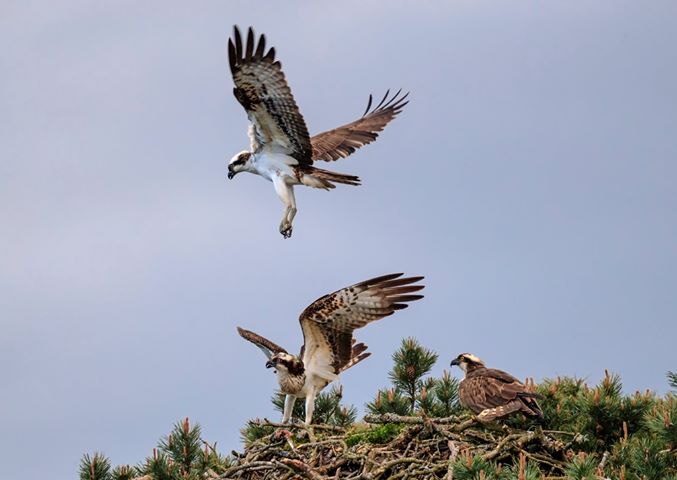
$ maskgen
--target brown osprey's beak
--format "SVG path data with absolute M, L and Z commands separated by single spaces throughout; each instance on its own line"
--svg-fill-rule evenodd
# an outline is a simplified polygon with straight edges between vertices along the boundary
M 228 167 L 228 172 L 227 176 L 229 180 L 232 180 L 236 173 L 236 172 L 233 171 L 230 165 Z
M 459 366 L 460 365 L 460 361 L 459 363 L 458 359 L 455 359 L 451 361 L 450 365 L 451 367 L 455 366 Z
M 270 361 L 267 361 L 265 365 L 267 369 L 268 368 L 272 368 L 275 367 L 275 363 L 273 361 L 269 360 Z

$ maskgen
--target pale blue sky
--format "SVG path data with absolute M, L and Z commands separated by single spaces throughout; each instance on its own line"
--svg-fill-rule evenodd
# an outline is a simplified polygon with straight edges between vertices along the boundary
M 140 462 L 175 421 L 187 416 L 201 423 L 206 437 L 227 451 L 238 447 L 239 429 L 248 418 L 275 415 L 268 400 L 276 385 L 259 351 L 236 336 L 235 324 L 250 328 L 295 351 L 301 342 L 297 314 L 319 295 L 371 276 L 397 271 L 426 275 L 426 299 L 358 333 L 374 355 L 342 377 L 346 400 L 361 408 L 387 380 L 391 354 L 404 336 L 412 335 L 441 354 L 437 375 L 458 352 L 469 351 L 519 376 L 579 375 L 596 382 L 607 368 L 622 375 L 626 388 L 666 390 L 665 371 L 676 368 L 677 296 L 677 3 L 671 1 L 467 1 L 215 2 L 90 2 L 4 1 L 0 7 L 0 370 L 0 463 L 7 478 L 74 478 L 81 453 L 101 450 L 117 464 Z M 284 242 L 276 231 L 282 207 L 269 183 L 249 174 L 226 181 L 226 160 L 248 145 L 245 114 L 232 96 L 226 54 L 227 39 L 234 23 L 268 34 L 312 133 L 350 121 L 362 113 L 368 94 L 401 87 L 412 91 L 410 104 L 375 143 L 330 167 L 362 177 L 363 187 L 340 187 L 331 192 L 299 190 L 294 238 Z

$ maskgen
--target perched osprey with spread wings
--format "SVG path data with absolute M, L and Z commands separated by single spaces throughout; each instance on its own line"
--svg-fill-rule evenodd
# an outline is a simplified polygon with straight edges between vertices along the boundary
M 459 366 L 465 373 L 465 377 L 459 384 L 459 396 L 461 404 L 473 411 L 481 421 L 487 422 L 506 417 L 515 412 L 522 412 L 525 416 L 541 418 L 543 414 L 536 400 L 542 396 L 528 390 L 526 386 L 513 376 L 501 370 L 486 368 L 483 362 L 476 356 L 468 353 L 462 353 L 451 362 L 451 366 Z
M 306 308 L 299 317 L 304 340 L 299 356 L 292 355 L 283 348 L 260 335 L 238 327 L 239 334 L 260 348 L 268 358 L 266 368 L 275 368 L 280 389 L 286 395 L 282 423 L 290 420 L 296 398 L 305 398 L 305 423 L 311 424 L 316 395 L 327 385 L 338 378 L 339 374 L 368 357 L 367 346 L 354 340 L 353 331 L 407 307 L 409 302 L 421 299 L 423 295 L 413 293 L 421 290 L 425 286 L 416 283 L 424 277 L 401 278 L 402 272 L 383 276 L 364 281 L 319 298 Z
M 405 106 L 407 94 L 400 96 L 400 91 L 390 98 L 388 92 L 373 110 L 371 94 L 365 112 L 358 120 L 311 137 L 282 71 L 280 62 L 275 60 L 275 48 L 266 49 L 265 35 L 261 35 L 257 42 L 251 26 L 244 44 L 239 29 L 234 26 L 234 39 L 229 39 L 229 63 L 235 86 L 233 94 L 246 111 L 251 124 L 249 128 L 250 148 L 235 155 L 230 161 L 228 167 L 228 178 L 232 179 L 238 172 L 248 172 L 257 174 L 272 182 L 277 194 L 285 206 L 279 229 L 284 238 L 290 238 L 292 231 L 292 222 L 297 210 L 293 187 L 299 185 L 332 190 L 336 184 L 359 185 L 361 180 L 356 176 L 338 173 L 314 167 L 312 162 L 319 160 L 328 162 L 347 157 L 360 147 L 373 142 L 385 127 Z

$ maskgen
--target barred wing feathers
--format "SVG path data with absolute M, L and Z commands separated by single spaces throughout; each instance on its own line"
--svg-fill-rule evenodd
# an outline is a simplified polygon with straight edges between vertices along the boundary
M 409 302 L 421 299 L 422 295 L 412 293 L 422 290 L 424 285 L 416 285 L 423 277 L 399 278 L 404 274 L 398 273 L 374 278 L 342 289 L 319 298 L 304 310 L 300 317 L 300 321 L 304 336 L 304 346 L 302 352 L 303 362 L 308 370 L 331 381 L 354 359 L 353 331 L 381 318 L 391 315 L 397 310 L 406 308 Z
M 261 35 L 257 43 L 252 27 L 248 29 L 247 37 L 244 43 L 238 27 L 234 26 L 234 38 L 229 39 L 228 48 L 230 69 L 235 83 L 234 95 L 247 112 L 248 117 L 254 128 L 253 135 L 253 145 L 263 145 L 273 143 L 280 147 L 284 152 L 293 157 L 301 164 L 312 165 L 312 149 L 306 124 L 300 112 L 289 87 L 279 61 L 275 61 L 275 48 L 270 48 L 266 53 L 266 43 L 265 36 Z

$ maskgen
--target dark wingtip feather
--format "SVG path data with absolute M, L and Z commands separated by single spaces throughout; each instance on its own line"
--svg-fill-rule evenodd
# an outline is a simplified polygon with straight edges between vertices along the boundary
M 264 53 L 266 44 L 266 39 L 264 34 L 262 34 L 259 38 L 258 44 L 255 52 L 255 56 L 258 58 L 263 58 Z
M 404 273 L 392 273 L 394 274 L 390 274 L 384 275 L 367 280 L 361 283 L 364 284 L 373 285 L 377 285 L 381 283 L 401 277 Z
M 231 72 L 234 73 L 235 71 L 236 64 L 237 60 L 235 49 L 235 47 L 232 41 L 232 39 L 229 39 L 228 44 L 228 52 L 229 64 Z
M 255 40 L 254 37 L 253 27 L 249 27 L 247 35 L 246 48 L 245 59 L 251 59 L 253 53 Z
M 239 29 L 236 24 L 234 27 L 235 49 L 236 62 L 240 60 L 242 57 L 242 39 L 241 34 Z
M 363 113 L 362 117 L 366 116 L 367 114 L 370 110 L 372 104 L 373 98 L 372 94 L 370 94 L 369 97 L 367 106 L 364 113 Z

